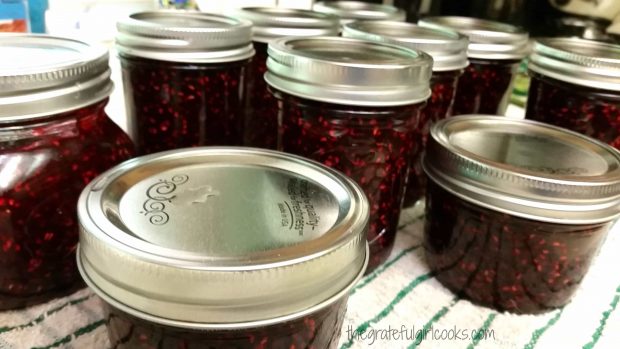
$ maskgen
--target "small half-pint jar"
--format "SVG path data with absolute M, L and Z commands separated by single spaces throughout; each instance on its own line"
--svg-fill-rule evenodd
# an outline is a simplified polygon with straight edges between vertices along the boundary
M 355 183 L 338 172 L 306 159 L 273 151 L 246 148 L 198 147 L 154 154 L 128 161 L 103 174 L 84 190 L 77 207 L 81 226 L 78 266 L 85 281 L 105 302 L 108 332 L 112 347 L 120 349 L 153 347 L 168 348 L 308 348 L 335 348 L 338 342 L 350 289 L 363 275 L 368 259 L 366 232 L 368 221 L 368 203 L 361 190 Z
M 468 64 L 467 54 L 468 38 L 451 30 L 441 30 L 422 27 L 409 23 L 390 21 L 358 21 L 344 25 L 343 36 L 382 42 L 388 42 L 398 44 L 427 53 L 433 58 L 433 71 L 430 83 L 432 92 L 431 96 L 421 114 L 418 129 L 419 146 L 413 156 L 403 206 L 408 207 L 413 206 L 419 199 L 423 198 L 426 186 L 426 179 L 421 164 L 422 156 L 431 124 L 448 117 L 453 104 L 459 79 Z
M 427 27 L 452 29 L 468 37 L 469 41 L 468 54 L 470 64 L 460 79 L 451 115 L 476 114 L 483 114 L 504 115 L 512 93 L 513 80 L 517 74 L 520 63 L 528 54 L 529 42 L 527 32 L 515 26 L 498 22 L 473 18 L 452 16 L 444 17 L 429 17 L 419 20 L 419 25 Z
M 391 5 L 371 3 L 360 1 L 326 1 L 324 2 L 318 2 L 313 5 L 313 10 L 319 12 L 337 16 L 339 18 L 342 25 L 359 20 L 380 20 L 401 21 L 405 21 L 407 13 L 403 10 Z
M 531 82 L 527 105 L 526 118 L 535 120 L 566 128 L 600 140 L 620 149 L 620 46 L 573 38 L 546 38 L 537 40 L 534 44 L 528 67 Z
M 102 47 L 71 39 L 44 35 L 16 34 L 0 36 L 0 311 L 25 307 L 70 294 L 83 286 L 75 262 L 75 252 L 78 241 L 78 224 L 76 214 L 76 205 L 82 189 L 100 173 L 134 155 L 134 148 L 129 136 L 109 118 L 104 109 L 113 89 L 108 62 L 108 52 Z
M 117 23 L 116 47 L 119 54 L 122 69 L 128 124 L 140 155 L 186 147 L 208 145 L 242 145 L 243 123 L 247 100 L 247 81 L 249 74 L 250 59 L 254 54 L 251 38 L 251 22 L 212 14 L 171 10 L 135 13 Z
M 423 166 L 429 178 L 427 196 L 424 241 L 428 264 L 440 282 L 455 293 L 465 297 L 476 303 L 503 311 L 518 313 L 540 313 L 566 305 L 575 293 L 606 237 L 608 230 L 620 213 L 620 153 L 606 144 L 563 128 L 527 120 L 514 120 L 493 116 L 461 116 L 440 121 L 432 127 Z
M 429 85 L 432 60 L 427 54 L 397 45 L 340 37 L 321 37 L 317 38 L 284 38 L 269 43 L 268 71 L 264 77 L 278 100 L 278 114 L 280 130 L 280 150 L 313 159 L 336 169 L 355 180 L 363 189 L 370 202 L 370 226 L 368 234 L 370 249 L 369 272 L 387 259 L 394 243 L 407 178 L 412 156 L 420 145 L 416 136 L 420 113 L 431 93 Z
M 231 12 L 231 16 L 253 22 L 253 42 L 256 53 L 252 60 L 248 88 L 249 103 L 244 118 L 244 133 L 242 145 L 270 149 L 277 149 L 278 127 L 277 114 L 273 112 L 277 102 L 267 88 L 264 75 L 267 70 L 266 62 L 268 56 L 267 51 L 268 43 L 272 40 L 285 37 L 309 37 L 339 35 L 340 27 L 338 17 L 331 15 L 307 10 L 270 7 L 250 7 Z

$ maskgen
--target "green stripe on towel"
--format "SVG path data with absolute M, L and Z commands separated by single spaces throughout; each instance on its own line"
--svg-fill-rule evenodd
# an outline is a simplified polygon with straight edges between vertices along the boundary
M 41 314 L 29 322 L 24 324 L 12 326 L 0 327 L 0 334 L 12 331 L 12 330 L 28 328 L 38 324 L 45 320 L 49 316 L 55 313 L 60 311 L 68 306 L 71 306 L 79 304 L 88 300 L 95 295 L 91 293 L 90 295 L 79 298 L 69 301 L 49 310 L 42 314 Z
M 90 333 L 105 324 L 105 320 L 100 320 L 80 328 L 71 334 L 64 337 L 60 339 L 49 345 L 42 347 L 34 347 L 30 349 L 50 349 L 58 347 L 64 344 L 70 343 L 72 340 L 76 339 L 81 336 Z
M 364 287 L 375 279 L 380 275 L 403 257 L 413 251 L 417 250 L 422 245 L 414 245 L 402 251 L 398 254 L 392 259 L 384 263 L 370 274 L 365 277 L 351 290 L 350 295 L 352 295 L 360 289 Z
M 468 349 L 474 349 L 479 343 L 484 336 L 487 331 L 497 315 L 497 313 L 491 313 L 487 318 L 481 327 L 476 331 L 476 335 L 472 338 L 472 344 L 471 342 L 467 348 Z
M 424 326 L 421 332 L 418 332 L 415 339 L 408 347 L 408 349 L 415 349 L 425 338 L 427 333 L 434 323 L 435 323 L 449 312 L 455 304 L 459 301 L 458 296 L 452 299 L 449 305 L 443 307 L 436 313 L 433 316 Z
M 434 276 L 432 273 L 427 273 L 419 276 L 412 280 L 408 285 L 401 289 L 393 300 L 380 312 L 374 317 L 358 326 L 355 330 L 356 333 L 364 333 L 368 328 L 372 324 L 378 322 L 389 315 L 393 310 L 398 303 L 399 303 L 420 284 Z M 346 349 L 351 347 L 356 336 L 351 336 L 346 343 L 341 346 L 341 349 Z
M 556 313 L 544 326 L 537 329 L 532 333 L 530 341 L 524 346 L 524 349 L 533 349 L 536 345 L 540 337 L 558 321 L 562 314 L 564 309 L 562 309 L 556 312 Z
M 616 309 L 617 305 L 620 300 L 620 286 L 616 289 L 616 293 L 613 298 L 610 304 L 610 308 L 602 313 L 601 319 L 599 325 L 595 331 L 592 336 L 592 341 L 583 346 L 583 349 L 592 349 L 596 344 L 600 338 L 610 316 Z

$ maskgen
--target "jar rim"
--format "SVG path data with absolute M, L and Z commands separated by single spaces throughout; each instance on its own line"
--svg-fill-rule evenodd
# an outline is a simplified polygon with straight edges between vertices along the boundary
M 195 63 L 221 63 L 239 61 L 250 58 L 255 54 L 251 40 L 251 22 L 241 19 L 210 13 L 194 11 L 160 10 L 134 13 L 121 20 L 117 24 L 118 33 L 116 37 L 116 46 L 119 53 L 145 58 L 164 61 Z
M 247 7 L 239 9 L 233 10 L 229 13 L 232 17 L 245 19 L 253 23 L 253 41 L 258 42 L 267 43 L 275 38 L 291 36 L 298 37 L 321 36 L 338 35 L 340 29 L 338 17 L 328 14 L 309 10 L 284 8 L 278 7 Z
M 7 57 L 0 65 L 0 124 L 27 121 L 80 109 L 86 106 L 92 105 L 109 97 L 113 89 L 108 62 L 108 51 L 101 46 L 73 39 L 37 34 L 5 34 L 0 37 L 0 56 Z M 46 54 L 46 60 L 40 61 L 41 54 Z
M 466 115 L 444 120 L 433 125 L 423 165 L 426 173 L 436 183 L 465 200 L 499 211 L 526 218 L 562 224 L 583 224 L 609 221 L 620 214 L 620 153 L 610 146 L 580 134 L 557 127 L 529 120 L 516 120 L 498 116 L 482 115 Z
M 588 87 L 616 91 L 620 91 L 620 45 L 616 45 L 581 39 L 575 38 L 539 38 L 534 42 L 533 51 L 529 57 L 528 70 L 562 81 Z
M 399 44 L 415 50 L 423 51 L 430 55 L 433 59 L 433 71 L 445 71 L 458 70 L 467 67 L 469 63 L 467 57 L 468 38 L 463 35 L 449 29 L 441 29 L 422 27 L 412 23 L 392 21 L 358 21 L 346 24 L 343 26 L 343 36 L 348 37 L 388 43 Z
M 403 21 L 406 19 L 406 15 L 405 11 L 396 7 L 391 5 L 370 3 L 361 1 L 343 1 L 327 2 L 321 1 L 313 4 L 313 10 L 319 12 L 330 14 L 338 16 L 343 24 L 356 20 L 388 20 Z
M 359 186 L 339 173 L 320 164 L 297 156 L 259 149 L 226 147 L 205 147 L 169 151 L 130 160 L 106 172 L 89 184 L 78 201 L 78 216 L 80 223 L 80 252 L 78 259 L 84 276 L 108 297 L 140 313 L 178 323 L 200 323 L 208 327 L 224 327 L 291 316 L 323 303 L 351 285 L 364 270 L 367 262 L 366 237 L 369 215 L 368 202 Z M 246 291 L 249 286 L 253 291 L 250 296 Z
M 529 37 L 528 33 L 521 28 L 516 26 L 500 22 L 476 18 L 456 16 L 436 16 L 423 18 L 418 21 L 419 26 L 434 28 L 445 28 L 457 31 L 469 38 L 468 57 L 470 58 L 496 60 L 501 60 L 522 59 L 526 57 L 530 49 Z
M 264 77 L 268 84 L 284 92 L 300 97 L 324 102 L 347 105 L 368 106 L 388 106 L 409 105 L 419 103 L 429 98 L 431 93 L 430 84 L 432 58 L 424 52 L 413 50 L 399 45 L 339 37 L 314 37 L 312 38 L 282 38 L 270 42 L 268 48 L 267 72 Z

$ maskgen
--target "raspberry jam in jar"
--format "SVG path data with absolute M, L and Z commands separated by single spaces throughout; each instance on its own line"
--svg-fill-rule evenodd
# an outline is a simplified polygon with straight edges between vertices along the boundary
M 280 125 L 281 139 L 279 146 L 281 150 L 313 159 L 336 169 L 355 180 L 363 189 L 370 202 L 370 225 L 368 235 L 370 250 L 369 273 L 387 258 L 393 246 L 410 163 L 413 155 L 420 145 L 416 136 L 420 112 L 430 95 L 429 84 L 432 60 L 427 54 L 400 46 L 348 38 L 323 37 L 319 38 L 289 38 L 272 41 L 269 45 L 268 71 L 264 77 L 278 100 Z
M 522 59 L 528 54 L 528 34 L 520 28 L 508 24 L 473 18 L 452 16 L 444 17 L 428 17 L 419 21 L 419 25 L 428 27 L 451 29 L 469 37 L 468 55 L 470 64 L 460 78 L 459 83 L 451 115 L 458 115 L 475 113 L 503 115 L 507 107 L 512 91 L 512 83 Z
M 419 199 L 423 198 L 426 186 L 426 180 L 421 163 L 423 151 L 431 124 L 447 117 L 452 107 L 459 78 L 468 64 L 467 55 L 468 41 L 466 37 L 450 30 L 440 30 L 422 27 L 409 23 L 389 21 L 359 21 L 344 25 L 343 36 L 382 42 L 391 42 L 428 53 L 433 59 L 433 74 L 430 81 L 432 94 L 421 114 L 418 129 L 419 146 L 413 156 L 407 186 L 404 203 L 404 207 L 413 206 Z
M 455 293 L 481 305 L 516 313 L 541 313 L 568 304 L 605 239 L 608 230 L 620 213 L 620 153 L 608 145 L 566 129 L 527 120 L 516 120 L 491 116 L 461 116 L 440 121 L 432 127 L 423 166 L 429 177 L 424 238 L 427 262 L 441 283 Z
M 340 18 L 340 23 L 343 25 L 354 21 L 363 20 L 380 20 L 401 21 L 405 21 L 406 17 L 406 12 L 403 10 L 391 5 L 378 4 L 359 1 L 330 1 L 326 2 L 318 2 L 313 5 L 313 10 L 319 12 L 336 16 Z
M 620 149 L 620 46 L 572 38 L 548 38 L 536 40 L 529 62 L 529 70 L 531 77 L 530 90 L 527 105 L 526 118 L 543 122 L 566 128 L 600 140 Z
M 82 226 L 77 264 L 85 281 L 106 302 L 108 331 L 112 347 L 120 349 L 141 348 L 335 348 L 339 339 L 349 291 L 364 273 L 368 259 L 367 234 L 369 207 L 362 190 L 351 180 L 334 170 L 303 158 L 274 151 L 231 147 L 201 147 L 159 153 L 128 161 L 103 174 L 84 190 L 78 204 L 79 219 Z
M 251 74 L 248 87 L 249 103 L 245 116 L 243 146 L 271 149 L 277 149 L 278 127 L 277 113 L 272 112 L 277 108 L 277 102 L 268 90 L 264 75 L 267 70 L 266 62 L 268 56 L 267 52 L 268 42 L 274 39 L 290 36 L 295 37 L 305 37 L 338 35 L 340 29 L 338 17 L 313 11 L 294 9 L 259 7 L 245 8 L 232 12 L 231 16 L 251 21 L 253 25 L 253 42 L 256 53 L 251 62 Z
M 140 155 L 178 148 L 205 145 L 242 145 L 243 123 L 247 100 L 246 91 L 249 63 L 254 51 L 251 41 L 251 23 L 227 17 L 197 12 L 166 11 L 136 13 L 118 23 L 118 33 L 116 41 L 122 68 L 127 114 L 131 131 Z
M 19 308 L 44 302 L 52 298 L 65 295 L 83 286 L 76 267 L 75 252 L 78 241 L 78 229 L 76 205 L 80 192 L 96 175 L 133 156 L 133 146 L 128 136 L 105 114 L 104 109 L 113 87 L 110 77 L 107 52 L 103 49 L 79 41 L 49 36 L 21 35 L 0 36 L 0 93 L 0 236 L 0 310 Z

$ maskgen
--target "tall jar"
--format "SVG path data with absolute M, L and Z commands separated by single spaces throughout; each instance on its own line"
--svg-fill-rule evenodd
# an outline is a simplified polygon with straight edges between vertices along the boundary
M 130 139 L 103 111 L 113 87 L 110 77 L 107 50 L 74 40 L 40 35 L 0 36 L 0 98 L 0 214 L 0 310 L 19 308 L 43 302 L 49 299 L 67 294 L 83 285 L 76 268 L 75 253 L 78 240 L 78 225 L 76 213 L 77 199 L 82 189 L 98 174 L 133 155 L 134 150 Z
M 425 52 L 433 57 L 433 73 L 431 79 L 431 86 L 432 94 L 421 114 L 417 137 L 420 145 L 413 156 L 407 186 L 404 202 L 404 207 L 411 207 L 424 196 L 426 185 L 426 177 L 422 169 L 421 161 L 431 124 L 447 117 L 452 107 L 459 79 L 464 70 L 468 66 L 467 51 L 468 41 L 466 37 L 450 30 L 440 30 L 421 27 L 410 23 L 387 21 L 359 21 L 344 25 L 343 36 L 376 41 L 394 43 Z
M 620 149 L 620 46 L 572 38 L 547 38 L 537 40 L 534 45 L 533 52 L 530 57 L 528 69 L 531 77 L 531 85 L 527 103 L 526 118 L 544 122 L 566 128 L 598 139 Z
M 528 34 L 520 28 L 511 25 L 498 22 L 466 17 L 446 16 L 448 17 L 427 17 L 418 22 L 421 26 L 451 29 L 469 37 L 468 55 L 470 64 L 460 78 L 453 108 L 451 115 L 473 114 L 490 114 L 504 115 L 511 96 L 513 82 L 522 59 L 526 57 L 529 48 L 528 41 Z
M 455 293 L 483 306 L 516 313 L 541 313 L 566 305 L 574 295 L 620 212 L 620 153 L 606 144 L 565 129 L 529 120 L 516 120 L 504 117 L 472 115 L 450 118 L 436 123 L 431 130 L 424 167 L 429 177 L 424 232 L 424 245 L 428 264 L 440 282 Z
M 116 42 L 122 69 L 127 115 L 132 135 L 140 154 L 147 154 L 171 149 L 204 145 L 238 145 L 242 143 L 244 114 L 246 110 L 247 96 L 246 92 L 250 61 L 254 51 L 251 41 L 251 23 L 227 17 L 197 12 L 167 11 L 135 13 L 117 24 L 118 32 Z
M 318 2 L 313 5 L 313 10 L 319 12 L 334 15 L 340 18 L 340 23 L 343 25 L 354 21 L 363 20 L 380 20 L 405 21 L 406 15 L 405 11 L 391 5 L 378 4 L 359 1 L 327 1 L 323 2 Z
M 338 18 L 334 16 L 307 10 L 263 7 L 256 7 L 252 8 L 245 8 L 232 12 L 231 16 L 253 22 L 253 43 L 256 53 L 251 62 L 248 90 L 249 101 L 248 108 L 245 112 L 243 146 L 271 149 L 277 149 L 278 126 L 277 115 L 273 113 L 277 102 L 267 88 L 264 75 L 267 70 L 267 48 L 270 41 L 275 39 L 289 36 L 294 37 L 305 37 L 338 35 L 340 29 Z
M 431 93 L 429 86 L 432 60 L 427 54 L 400 46 L 348 38 L 324 37 L 320 38 L 285 38 L 269 43 L 268 71 L 264 77 L 278 100 L 278 117 L 280 121 L 281 142 L 279 146 L 281 150 L 313 159 L 339 170 L 356 181 L 363 189 L 370 202 L 370 225 L 368 235 L 370 250 L 369 272 L 386 260 L 393 246 L 407 178 L 412 157 L 420 145 L 416 136 L 420 113 Z
M 173 349 L 184 348 L 336 348 L 344 320 L 349 292 L 362 277 L 368 260 L 366 237 L 369 207 L 362 190 L 350 179 L 327 167 L 300 157 L 267 150 L 226 147 L 200 147 L 172 151 L 141 157 L 117 166 L 96 179 L 82 194 L 78 206 L 81 230 L 78 264 L 85 281 L 104 301 L 107 328 L 112 347 L 120 349 L 151 348 Z

